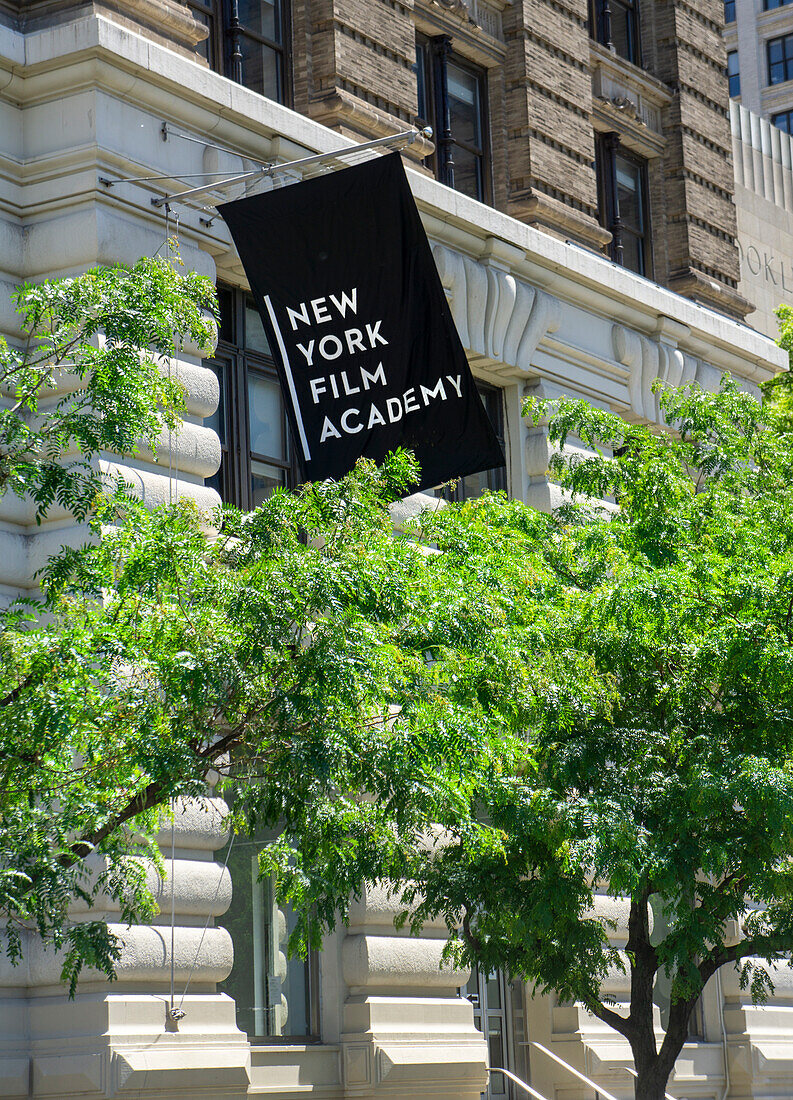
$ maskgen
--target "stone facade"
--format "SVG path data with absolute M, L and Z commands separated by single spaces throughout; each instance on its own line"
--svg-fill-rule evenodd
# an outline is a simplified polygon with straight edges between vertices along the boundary
M 738 292 L 738 267 L 723 27 L 723 0 L 641 0 L 632 61 L 594 39 L 591 14 L 601 0 L 318 0 L 292 0 L 289 29 L 289 80 L 283 98 L 301 113 L 358 141 L 405 130 L 417 113 L 416 33 L 449 36 L 454 53 L 486 74 L 487 192 L 496 208 L 551 233 L 608 252 L 611 235 L 596 172 L 595 138 L 610 132 L 647 167 L 646 229 L 651 241 L 647 274 L 659 283 L 735 317 L 744 317 L 751 306 Z M 177 0 L 0 0 L 0 12 L 24 30 L 68 19 L 81 12 L 111 13 L 115 20 L 193 58 L 208 32 L 192 18 L 189 5 Z M 423 138 L 405 153 L 419 164 L 433 149 Z M 221 28 L 215 27 L 222 51 L 227 45 Z M 745 0 L 744 11 L 762 0 Z M 772 14 L 778 24 L 782 9 Z
M 724 28 L 724 41 L 728 53 L 734 54 L 737 64 L 738 87 L 733 92 L 735 98 L 742 106 L 761 117 L 768 118 L 793 110 L 793 83 L 787 79 L 771 84 L 769 67 L 768 46 L 770 42 L 793 32 L 793 10 L 787 5 L 766 8 L 763 0 L 736 0 L 734 15 Z
M 793 138 L 734 100 L 731 105 L 732 131 L 736 180 L 735 191 L 741 271 L 740 291 L 756 304 L 756 311 L 747 318 L 753 327 L 773 338 L 778 337 L 778 326 L 774 311 L 781 303 L 793 307 Z
M 578 395 L 644 423 L 658 422 L 655 377 L 715 387 L 726 370 L 752 391 L 786 360 L 768 338 L 610 262 L 574 240 L 599 241 L 591 174 L 583 170 L 593 139 L 556 119 L 557 100 L 531 104 L 505 59 L 519 53 L 550 81 L 542 52 L 556 47 L 555 18 L 576 29 L 570 84 L 553 93 L 571 104 L 587 92 L 592 55 L 598 57 L 597 93 L 587 105 L 606 129 L 618 107 L 617 86 L 637 109 L 626 114 L 625 140 L 653 150 L 660 169 L 667 150 L 663 119 L 674 99 L 666 83 L 622 63 L 587 39 L 579 0 L 523 4 L 524 18 L 537 28 L 545 11 L 544 45 L 514 27 L 515 12 L 494 3 L 415 6 L 378 0 L 384 14 L 364 27 L 330 0 L 293 12 L 293 31 L 309 37 L 293 64 L 297 113 L 215 73 L 194 53 L 183 4 L 135 0 L 0 2 L 0 329 L 12 340 L 20 336 L 9 295 L 20 280 L 72 274 L 95 264 L 129 261 L 162 248 L 167 226 L 151 199 L 180 191 L 193 172 L 240 172 L 254 160 L 286 161 L 406 125 L 396 111 L 412 109 L 405 87 L 411 19 L 427 33 L 453 19 L 472 56 L 504 77 L 489 83 L 491 108 L 507 118 L 519 94 L 528 141 L 510 135 L 494 209 L 446 188 L 418 167 L 408 173 L 454 318 L 477 378 L 495 388 L 503 407 L 509 493 L 545 509 L 557 499 L 547 476 L 549 445 L 543 427 L 528 428 L 519 411 L 525 393 Z M 10 1100 L 130 1097 L 135 1100 L 323 1097 L 476 1100 L 488 1087 L 487 1046 L 474 1026 L 474 1008 L 459 992 L 469 975 L 438 967 L 444 929 L 430 926 L 416 939 L 393 927 L 394 904 L 376 888 L 368 889 L 345 927 L 329 938 L 318 960 L 317 1034 L 312 1042 L 251 1041 L 237 1025 L 234 1000 L 216 988 L 255 964 L 228 933 L 230 905 L 243 884 L 223 870 L 224 808 L 210 800 L 176 807 L 174 826 L 161 837 L 169 877 L 160 884 L 162 915 L 150 926 L 119 929 L 125 948 L 114 986 L 89 973 L 71 1003 L 58 981 L 58 961 L 30 941 L 23 966 L 0 961 L 0 1094 Z M 793 1070 L 788 970 L 782 972 L 777 1000 L 767 1009 L 753 1009 L 730 975 L 706 989 L 702 1038 L 688 1044 L 671 1091 L 705 1100 L 725 1092 L 730 1100 L 789 1096 Z M 580 1100 L 591 1093 L 529 1043 L 540 1042 L 621 1098 L 632 1094 L 626 1045 L 576 1008 L 524 990 L 500 988 L 512 1005 L 513 1055 L 544 1097 Z M 116 464 L 152 503 L 187 493 L 205 506 L 219 499 L 204 483 L 221 461 L 218 437 L 205 423 L 219 401 L 217 376 L 188 346 L 172 366 L 186 384 L 188 420 L 181 433 L 162 439 L 157 462 L 143 458 Z M 5 601 L 35 588 L 35 572 L 52 550 L 84 537 L 68 515 L 53 511 L 39 529 L 26 503 L 4 498 L 0 507 L 0 594 Z M 221 191 L 178 207 L 181 254 L 190 267 L 244 290 L 243 272 L 222 221 L 211 212 Z M 362 60 L 378 50 L 385 50 L 396 88 L 378 87 L 377 71 Z M 508 213 L 512 180 L 521 179 L 520 220 Z M 530 151 L 519 176 L 505 170 L 516 147 Z M 281 980 L 284 964 L 280 923 L 271 977 Z M 172 959 L 176 1004 L 186 1015 L 176 1023 L 168 1016 Z M 561 171 L 550 160 L 554 134 L 565 137 Z M 582 169 L 554 195 L 570 163 Z M 123 181 L 139 176 L 165 176 L 152 183 Z M 626 995 L 615 976 L 614 997 Z
M 596 133 L 617 132 L 627 148 L 647 161 L 653 260 L 651 275 L 661 284 L 740 319 L 751 308 L 737 290 L 739 276 L 735 232 L 722 0 L 643 0 L 638 21 L 642 67 L 593 41 L 589 0 L 521 0 L 505 5 L 499 0 L 413 0 L 298 0 L 294 8 L 296 71 L 294 103 L 297 109 L 345 134 L 365 138 L 399 130 L 416 115 L 416 82 L 413 68 L 415 31 L 450 35 L 455 51 L 487 70 L 490 154 L 494 204 L 520 220 L 598 250 L 606 250 L 611 237 L 600 208 L 594 142 Z M 417 145 L 409 155 L 418 158 L 427 151 Z

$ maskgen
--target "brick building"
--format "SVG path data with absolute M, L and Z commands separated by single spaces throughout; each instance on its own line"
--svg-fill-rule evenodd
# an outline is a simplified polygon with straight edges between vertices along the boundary
M 197 17 L 209 28 L 209 39 L 199 47 L 212 66 L 344 134 L 362 139 L 393 132 L 419 116 L 435 127 L 437 150 L 427 161 L 437 178 L 525 222 L 600 251 L 670 288 L 740 319 L 749 307 L 737 291 L 738 261 L 734 245 L 735 223 L 721 0 L 412 0 L 295 0 L 291 8 L 263 5 L 212 0 L 188 0 Z M 411 155 L 418 161 L 427 151 L 418 146 Z
M 21 336 L 9 293 L 20 280 L 59 276 L 157 251 L 169 227 L 151 200 L 176 195 L 198 173 L 238 174 L 262 162 L 283 162 L 405 130 L 418 117 L 434 126 L 435 144 L 418 141 L 407 150 L 408 174 L 458 330 L 508 458 L 505 468 L 461 483 L 459 496 L 493 486 L 544 509 L 556 501 L 544 428 L 528 426 L 519 413 L 524 394 L 583 396 L 632 419 L 660 423 L 654 378 L 714 387 L 727 371 L 751 391 L 786 360 L 769 339 L 739 323 L 749 307 L 739 293 L 721 0 L 427 0 L 107 0 L 0 0 L 0 328 L 12 342 Z M 444 928 L 429 926 L 416 938 L 393 926 L 393 902 L 372 886 L 323 948 L 306 962 L 286 959 L 282 948 L 291 918 L 253 871 L 257 840 L 239 839 L 229 857 L 222 804 L 211 799 L 176 814 L 174 858 L 166 835 L 167 884 L 152 876 L 164 909 L 150 926 L 117 927 L 125 945 L 114 986 L 89 972 L 71 1003 L 59 982 L 60 964 L 30 936 L 19 968 L 0 955 L 0 1096 L 10 1097 L 242 1100 L 243 1096 L 473 1100 L 524 1095 L 486 1067 L 510 1066 L 545 1097 L 582 1100 L 593 1092 L 531 1043 L 541 1043 L 620 1098 L 632 1095 L 628 1045 L 579 1007 L 539 995 L 500 976 L 439 969 Z M 291 476 L 291 449 L 273 360 L 226 228 L 211 208 L 231 193 L 219 190 L 178 206 L 181 256 L 218 283 L 222 319 L 215 356 L 204 362 L 187 346 L 173 366 L 187 389 L 187 423 L 157 456 L 109 460 L 151 502 L 187 494 L 206 507 L 225 497 L 248 507 Z M 708 985 L 671 1092 L 703 1100 L 790 1096 L 793 1077 L 791 972 L 783 967 L 770 1005 L 755 1009 L 732 971 Z M 85 537 L 71 517 L 54 509 L 39 528 L 23 501 L 0 501 L 0 599 L 35 590 L 37 570 L 51 551 Z M 626 943 L 626 905 L 603 896 L 618 946 Z M 185 1017 L 174 1030 L 166 1020 L 171 966 Z M 628 995 L 623 974 L 613 973 L 606 988 L 618 1005 Z M 256 192 L 257 179 L 230 196 Z

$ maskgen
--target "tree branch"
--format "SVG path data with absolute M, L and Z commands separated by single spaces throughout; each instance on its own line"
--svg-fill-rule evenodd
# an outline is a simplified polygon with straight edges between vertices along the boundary
M 635 1032 L 635 1028 L 630 1018 L 622 1016 L 599 1001 L 595 1001 L 591 1003 L 585 1003 L 585 1008 L 599 1019 L 623 1035 L 630 1042 Z

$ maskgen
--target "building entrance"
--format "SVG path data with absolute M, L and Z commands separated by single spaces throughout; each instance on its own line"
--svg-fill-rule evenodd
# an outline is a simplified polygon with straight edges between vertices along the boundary
M 510 1070 L 523 1080 L 527 1080 L 527 1065 L 524 997 L 522 982 L 509 983 L 501 971 L 486 974 L 477 968 L 472 973 L 471 978 L 463 993 L 473 1005 L 475 1026 L 485 1037 L 488 1045 L 489 1065 Z M 525 1095 L 502 1074 L 492 1074 L 487 1092 L 482 1093 L 483 1100 L 517 1100 L 518 1094 Z

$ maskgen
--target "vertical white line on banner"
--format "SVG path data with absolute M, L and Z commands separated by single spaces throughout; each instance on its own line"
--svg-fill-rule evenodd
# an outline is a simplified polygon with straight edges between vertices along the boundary
M 287 379 L 290 394 L 295 414 L 299 434 L 305 460 L 310 461 L 310 453 L 301 412 L 296 393 L 291 368 L 283 338 L 269 296 L 263 296 L 273 326 Z

